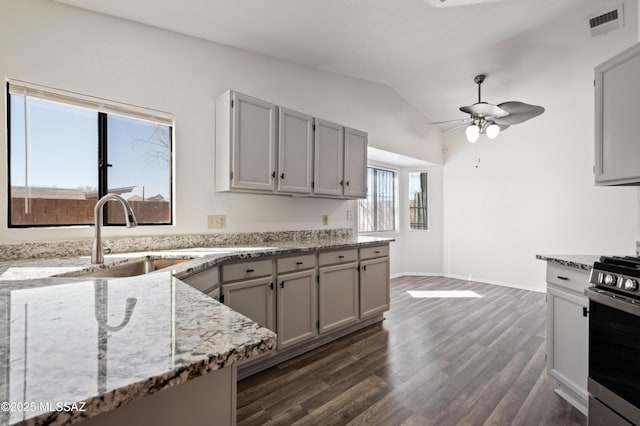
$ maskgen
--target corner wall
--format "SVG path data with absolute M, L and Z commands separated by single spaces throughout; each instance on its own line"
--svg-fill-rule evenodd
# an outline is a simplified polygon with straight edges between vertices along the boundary
M 638 189 L 631 187 L 596 187 L 594 183 L 594 112 L 593 67 L 632 44 L 636 41 L 635 9 L 628 10 L 625 30 L 581 42 L 581 48 L 568 51 L 549 62 L 523 63 L 521 77 L 529 83 L 529 89 L 514 94 L 513 98 L 545 106 L 546 113 L 527 122 L 513 126 L 492 141 L 483 136 L 475 145 L 467 142 L 463 133 L 446 142 L 447 151 L 444 169 L 445 214 L 444 271 L 448 276 L 541 291 L 546 291 L 545 263 L 535 259 L 535 254 L 634 254 L 638 224 Z M 560 27 L 539 28 L 547 40 L 566 40 L 566 35 Z

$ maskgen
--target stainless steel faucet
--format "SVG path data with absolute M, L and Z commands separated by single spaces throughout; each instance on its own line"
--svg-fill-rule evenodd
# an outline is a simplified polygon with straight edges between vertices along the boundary
M 91 260 L 92 264 L 100 264 L 104 263 L 104 249 L 101 237 L 101 232 L 103 220 L 103 205 L 110 201 L 118 201 L 123 205 L 126 223 L 126 228 L 132 228 L 137 226 L 137 222 L 130 204 L 120 195 L 112 193 L 108 193 L 97 202 L 94 209 L 95 231 L 95 235 L 93 243 Z

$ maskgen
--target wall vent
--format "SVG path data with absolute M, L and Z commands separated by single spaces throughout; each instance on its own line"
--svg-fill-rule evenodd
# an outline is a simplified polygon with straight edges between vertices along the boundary
M 623 27 L 623 5 L 619 5 L 615 9 L 611 9 L 590 17 L 585 20 L 590 32 L 592 38 L 593 37 L 598 36 Z

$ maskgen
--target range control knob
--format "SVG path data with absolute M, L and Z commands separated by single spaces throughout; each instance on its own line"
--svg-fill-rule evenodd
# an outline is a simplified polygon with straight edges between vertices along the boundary
M 611 286 L 615 286 L 617 281 L 615 275 L 610 274 L 606 274 L 604 280 L 604 284 Z
M 627 278 L 624 283 L 624 289 L 630 291 L 637 291 L 638 289 L 638 285 L 637 281 L 633 279 Z

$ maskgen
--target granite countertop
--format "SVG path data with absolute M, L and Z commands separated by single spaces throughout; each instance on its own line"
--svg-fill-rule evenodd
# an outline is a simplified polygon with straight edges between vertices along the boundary
M 38 403 L 37 409 L 26 411 L 0 411 L 0 425 L 67 424 L 114 409 L 123 404 L 270 350 L 275 346 L 276 334 L 184 283 L 181 279 L 226 261 L 320 250 L 365 246 L 391 242 L 392 238 L 352 237 L 303 241 L 271 242 L 267 245 L 235 246 L 137 252 L 107 255 L 103 266 L 92 265 L 88 256 L 67 258 L 0 261 L 0 401 Z M 182 263 L 144 275 L 126 278 L 87 278 L 67 276 L 129 262 L 146 256 L 189 259 Z M 50 411 L 43 403 L 83 402 L 85 411 Z
M 536 255 L 537 259 L 546 261 L 569 267 L 577 269 L 585 270 L 590 271 L 594 263 L 600 259 L 601 255 Z
M 57 276 L 66 276 L 71 277 L 75 274 L 108 268 L 114 265 L 137 261 L 148 256 L 159 258 L 183 258 L 188 260 L 171 268 L 177 278 L 184 278 L 223 262 L 277 255 L 284 255 L 312 251 L 359 247 L 391 242 L 394 238 L 384 238 L 360 236 L 333 238 L 299 241 L 290 241 L 270 242 L 265 245 L 232 245 L 217 247 L 204 247 L 170 250 L 154 250 L 106 255 L 104 265 L 91 265 L 90 256 L 82 256 L 67 258 L 35 259 L 4 261 L 0 261 L 0 286 L 3 281 L 24 280 Z

